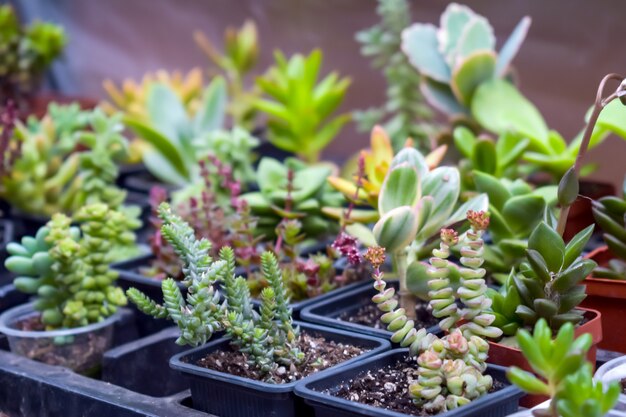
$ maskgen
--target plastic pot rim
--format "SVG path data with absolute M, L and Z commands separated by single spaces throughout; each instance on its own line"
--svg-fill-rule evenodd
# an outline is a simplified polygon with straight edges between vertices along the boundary
M 34 301 L 11 308 L 0 315 L 0 332 L 10 337 L 29 338 L 50 338 L 68 336 L 73 336 L 81 334 L 90 333 L 112 325 L 120 319 L 121 315 L 120 308 L 114 314 L 99 322 L 80 327 L 47 331 L 27 331 L 16 329 L 10 325 L 18 319 L 36 312 L 33 307 Z

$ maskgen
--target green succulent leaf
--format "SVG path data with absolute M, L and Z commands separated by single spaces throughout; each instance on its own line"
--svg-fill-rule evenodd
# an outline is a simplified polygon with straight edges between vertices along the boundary
M 473 149 L 472 158 L 473 168 L 477 170 L 491 175 L 495 175 L 498 165 L 498 159 L 496 149 L 496 145 L 489 139 L 478 139 Z
M 532 195 L 513 196 L 505 203 L 502 209 L 502 214 L 507 223 L 509 228 L 517 235 L 528 236 L 533 229 L 542 218 L 546 205 L 544 199 L 538 196 Z
M 550 228 L 546 223 L 542 222 L 534 229 L 529 238 L 528 245 L 529 249 L 537 251 L 544 259 L 548 268 L 552 272 L 556 272 L 560 271 L 564 264 L 565 250 L 565 245 L 562 238 L 555 230 Z
M 502 47 L 499 53 L 496 68 L 496 75 L 499 77 L 503 77 L 509 69 L 511 63 L 525 39 L 531 23 L 531 18 L 527 16 L 522 18 Z
M 394 166 L 388 174 L 384 182 L 380 192 L 378 206 L 381 217 L 393 209 L 403 206 L 413 207 L 420 198 L 420 179 L 415 168 L 407 164 Z
M 564 268 L 568 268 L 576 259 L 580 257 L 586 245 L 592 234 L 594 229 L 594 225 L 591 225 L 586 228 L 575 235 L 565 247 L 565 251 Z
M 494 78 L 496 59 L 495 52 L 482 50 L 473 53 L 462 60 L 461 66 L 456 67 L 452 75 L 451 86 L 452 90 L 459 101 L 469 107 L 475 92 L 479 86 Z
M 449 82 L 451 78 L 450 68 L 439 51 L 437 35 L 437 28 L 431 24 L 427 24 L 415 23 L 402 32 L 402 49 L 408 58 L 410 63 L 417 68 L 420 73 L 434 80 L 445 83 Z

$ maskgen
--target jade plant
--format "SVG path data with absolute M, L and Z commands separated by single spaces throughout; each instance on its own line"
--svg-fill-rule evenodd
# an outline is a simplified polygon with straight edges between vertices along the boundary
M 41 312 L 41 322 L 47 329 L 70 328 L 83 326 L 100 321 L 116 312 L 118 307 L 126 304 L 126 299 L 122 290 L 114 286 L 118 274 L 108 265 L 122 259 L 126 248 L 134 245 L 135 236 L 132 230 L 137 227 L 136 220 L 129 218 L 122 212 L 108 208 L 104 203 L 85 205 L 71 218 L 63 214 L 55 214 L 45 226 L 39 229 L 36 235 L 23 237 L 21 243 L 13 242 L 7 246 L 9 256 L 5 262 L 6 268 L 17 275 L 13 283 L 19 291 L 35 295 L 34 309 Z
M 377 10 L 380 20 L 377 24 L 356 34 L 356 40 L 361 44 L 361 55 L 371 58 L 373 67 L 382 71 L 387 85 L 386 94 L 386 101 L 383 105 L 355 112 L 354 117 L 360 130 L 369 131 L 377 124 L 384 124 L 384 129 L 389 132 L 395 150 L 399 150 L 404 144 L 405 139 L 409 137 L 415 139 L 420 150 L 425 151 L 431 149 L 430 137 L 435 127 L 431 125 L 432 112 L 426 104 L 419 88 L 421 78 L 408 61 L 407 57 L 401 51 L 401 33 L 411 22 L 410 3 L 406 0 L 379 0 Z
M 439 167 L 431 171 L 422 155 L 414 148 L 404 148 L 394 158 L 379 195 L 378 206 L 380 218 L 374 226 L 373 232 L 363 227 L 357 230 L 359 239 L 365 244 L 371 246 L 375 244 L 385 247 L 392 257 L 395 271 L 399 278 L 401 303 L 410 317 L 414 315 L 415 296 L 410 291 L 412 290 L 426 299 L 424 266 L 420 261 L 436 245 L 440 230 L 464 221 L 468 210 L 483 211 L 487 209 L 488 201 L 486 195 L 478 195 L 460 205 L 458 203 L 460 192 L 460 176 L 456 167 Z M 356 229 L 348 227 L 348 232 L 352 233 Z
M 23 99 L 35 91 L 47 69 L 62 52 L 67 42 L 66 36 L 62 27 L 51 23 L 36 21 L 27 26 L 21 25 L 13 7 L 6 4 L 0 7 L 0 95 L 4 98 L 14 99 L 19 105 Z
M 255 128 L 255 122 L 256 110 L 253 104 L 260 94 L 259 88 L 245 88 L 246 77 L 255 66 L 258 60 L 259 50 L 258 32 L 255 23 L 251 20 L 246 20 L 240 28 L 227 27 L 224 34 L 224 49 L 221 53 L 201 31 L 194 32 L 194 38 L 197 44 L 214 65 L 226 78 L 228 86 L 228 93 L 231 98 L 228 107 L 228 111 L 232 118 L 233 124 L 249 129 Z
M 159 214 L 163 221 L 162 234 L 175 249 L 177 256 L 183 261 L 185 278 L 183 282 L 188 287 L 188 296 L 184 298 L 176 282 L 169 277 L 162 282 L 164 305 L 158 304 L 133 287 L 127 291 L 128 298 L 143 312 L 158 318 L 166 318 L 175 322 L 182 332 L 176 342 L 181 345 L 189 344 L 195 346 L 206 343 L 216 332 L 225 331 L 232 339 L 232 344 L 241 352 L 247 354 L 250 364 L 262 374 L 266 380 L 271 381 L 278 367 L 301 363 L 305 355 L 298 349 L 299 329 L 294 327 L 278 262 L 273 254 L 266 252 L 262 255 L 262 271 L 270 286 L 262 291 L 262 302 L 259 315 L 252 307 L 250 295 L 245 279 L 235 275 L 235 253 L 230 247 L 221 248 L 219 259 L 214 259 L 208 254 L 212 245 L 205 239 L 197 239 L 192 228 L 178 216 L 172 213 L 168 206 L 162 205 Z M 220 294 L 214 287 L 218 282 L 222 285 L 225 301 L 220 304 Z
M 264 76 L 257 78 L 257 84 L 266 96 L 255 101 L 253 106 L 268 117 L 268 140 L 277 147 L 286 151 L 294 153 L 309 164 L 317 162 L 323 149 L 338 135 L 343 127 L 350 119 L 349 113 L 332 117 L 334 112 L 342 102 L 350 82 L 349 78 L 340 78 L 338 74 L 333 72 L 318 81 L 323 58 L 321 50 L 315 50 L 307 56 L 297 54 L 288 59 L 278 50 L 275 54 L 275 66 L 271 67 Z
M 19 123 L 3 127 L 3 131 L 13 130 L 9 155 L 5 152 L 10 161 L 10 169 L 3 172 L 0 195 L 15 208 L 30 214 L 49 216 L 57 212 L 70 214 L 77 211 L 86 204 L 101 202 L 115 208 L 121 207 L 126 197 L 126 192 L 115 185 L 119 170 L 118 165 L 127 156 L 127 141 L 121 134 L 123 128 L 118 116 L 107 117 L 100 109 L 81 111 L 78 105 L 60 106 L 51 104 L 45 117 L 41 120 L 31 117 L 26 125 Z
M 594 218 L 603 232 L 603 239 L 607 245 L 613 258 L 609 260 L 608 265 L 597 267 L 594 271 L 594 277 L 626 280 L 626 181 L 625 179 L 621 198 L 616 196 L 604 197 L 598 200 L 592 202 Z
M 341 194 L 331 189 L 326 180 L 332 172 L 331 168 L 325 165 L 308 166 L 295 158 L 288 158 L 283 164 L 272 158 L 266 157 L 261 160 L 256 173 L 256 178 L 260 191 L 243 194 L 240 198 L 247 202 L 253 215 L 258 219 L 255 233 L 271 239 L 276 235 L 275 231 L 280 222 L 285 218 L 299 220 L 302 226 L 301 231 L 308 239 L 313 239 L 334 234 L 338 231 L 337 223 L 321 212 L 323 207 L 340 207 L 345 200 Z
M 380 247 L 370 247 L 364 256 L 373 266 L 374 287 L 378 293 L 371 299 L 383 313 L 381 319 L 392 333 L 391 340 L 409 349 L 410 355 L 417 357 L 418 368 L 417 372 L 418 376 L 409 386 L 409 393 L 414 403 L 428 413 L 436 413 L 443 412 L 463 406 L 489 392 L 493 384 L 491 376 L 484 374 L 489 346 L 485 340 L 473 333 L 475 329 L 481 328 L 493 318 L 486 310 L 487 303 L 470 301 L 464 314 L 466 318 L 465 333 L 458 327 L 457 310 L 441 308 L 440 297 L 430 302 L 433 309 L 437 308 L 442 322 L 449 324 L 447 333 L 441 338 L 429 333 L 424 328 L 417 330 L 414 326 L 414 322 L 408 317 L 404 308 L 398 308 L 394 287 L 386 288 L 386 282 L 380 269 L 385 257 L 385 249 Z M 441 296 L 458 296 L 442 275 L 433 279 L 433 289 Z M 438 261 L 433 261 L 436 266 L 444 267 L 446 254 L 436 251 Z M 442 231 L 443 241 L 452 236 L 451 231 Z M 445 242 L 442 247 L 445 253 Z
M 510 76 L 510 65 L 525 39 L 531 21 L 529 17 L 525 17 L 520 21 L 498 53 L 495 49 L 496 41 L 493 29 L 485 17 L 479 15 L 466 6 L 451 2 L 442 14 L 439 28 L 431 24 L 416 23 L 405 29 L 402 34 L 402 49 L 421 76 L 421 87 L 423 95 L 434 108 L 451 115 L 460 114 L 469 114 L 473 98 L 478 88 L 487 81 L 502 79 Z
M 567 323 L 560 328 L 554 339 L 552 339 L 552 331 L 545 320 L 541 319 L 536 323 L 532 336 L 527 330 L 520 330 L 517 336 L 518 344 L 534 372 L 528 372 L 516 367 L 510 368 L 507 373 L 509 380 L 528 394 L 548 396 L 551 400 L 549 406 L 532 411 L 532 415 L 538 417 L 601 417 L 614 407 L 620 393 L 619 383 L 604 384 L 593 379 L 593 365 L 586 360 L 586 355 L 592 343 L 591 334 L 584 334 L 575 339 L 573 324 Z

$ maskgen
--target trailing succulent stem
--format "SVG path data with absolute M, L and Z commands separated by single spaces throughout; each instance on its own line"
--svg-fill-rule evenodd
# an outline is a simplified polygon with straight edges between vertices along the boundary
M 455 293 L 450 284 L 449 274 L 450 262 L 447 258 L 450 256 L 450 247 L 458 244 L 458 235 L 453 229 L 442 229 L 440 236 L 441 240 L 439 249 L 433 249 L 433 255 L 430 259 L 431 268 L 427 270 L 429 278 L 428 285 L 430 290 L 429 294 L 433 317 L 440 319 L 439 325 L 443 331 L 448 331 L 456 325 L 460 319 L 460 315 L 457 306 Z
M 423 329 L 416 330 L 413 321 L 408 318 L 403 308 L 397 308 L 398 304 L 393 287 L 387 289 L 380 267 L 385 259 L 384 249 L 380 247 L 370 247 L 364 256 L 374 267 L 374 288 L 379 292 L 372 299 L 383 313 L 381 320 L 387 324 L 387 329 L 393 333 L 391 340 L 405 347 L 409 347 L 410 353 L 418 356 L 418 379 L 409 385 L 409 393 L 414 402 L 428 412 L 436 413 L 443 412 L 462 406 L 488 392 L 492 385 L 492 377 L 483 374 L 486 368 L 488 345 L 482 338 L 472 335 L 468 340 L 458 328 L 451 329 L 449 333 L 441 339 Z
M 175 280 L 169 278 L 162 282 L 163 305 L 159 305 L 136 289 L 132 288 L 127 291 L 128 296 L 144 313 L 160 318 L 169 318 L 177 324 L 181 331 L 177 344 L 201 345 L 210 339 L 216 331 L 225 331 L 239 351 L 248 356 L 248 362 L 272 381 L 273 373 L 281 366 L 301 363 L 305 356 L 298 348 L 299 330 L 293 327 L 291 312 L 288 306 L 289 301 L 284 285 L 281 271 L 274 255 L 268 251 L 261 256 L 262 272 L 269 285 L 261 294 L 262 304 L 260 315 L 253 311 L 248 284 L 244 278 L 235 276 L 235 253 L 231 247 L 223 247 L 220 251 L 218 260 L 213 260 L 208 254 L 212 246 L 207 239 L 197 239 L 192 228 L 177 215 L 172 213 L 168 203 L 162 203 L 159 209 L 159 215 L 163 223 L 161 231 L 183 263 L 184 283 L 188 290 L 185 298 Z M 220 281 L 224 289 L 225 301 L 220 304 L 220 294 L 214 287 Z

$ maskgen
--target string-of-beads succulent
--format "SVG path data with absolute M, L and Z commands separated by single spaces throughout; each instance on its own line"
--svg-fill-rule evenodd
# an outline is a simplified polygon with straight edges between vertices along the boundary
M 393 333 L 390 340 L 408 348 L 412 355 L 418 355 L 418 379 L 409 385 L 409 393 L 414 402 L 428 412 L 442 412 L 459 407 L 488 392 L 492 385 L 492 377 L 483 374 L 486 368 L 488 345 L 481 337 L 471 336 L 468 340 L 459 329 L 451 327 L 449 333 L 442 338 L 429 333 L 424 329 L 416 330 L 413 321 L 408 319 L 403 308 L 397 308 L 398 304 L 394 288 L 387 288 L 380 267 L 385 260 L 384 247 L 370 247 L 364 256 L 373 266 L 374 288 L 379 292 L 372 299 L 384 313 L 380 320 L 387 325 L 387 329 Z M 456 239 L 455 234 L 446 231 L 441 249 L 442 260 L 447 259 L 446 247 Z M 439 279 L 446 280 L 445 273 Z M 450 318 L 443 313 L 441 317 Z M 439 290 L 447 287 L 443 284 Z M 449 293 L 454 294 L 450 288 Z M 445 290 L 441 295 L 446 295 Z M 442 261 L 440 268 L 444 266 Z M 448 320 L 451 324 L 454 320 Z
M 440 233 L 440 248 L 433 250 L 433 256 L 430 260 L 431 268 L 427 270 L 429 278 L 428 284 L 429 288 L 430 305 L 432 309 L 432 313 L 434 317 L 440 319 L 439 325 L 443 331 L 448 331 L 457 324 L 460 318 L 456 301 L 456 297 L 453 289 L 450 284 L 449 273 L 450 261 L 447 259 L 450 255 L 450 247 L 456 245 L 459 239 L 456 231 L 449 229 L 442 229 Z
M 126 299 L 122 291 L 113 285 L 118 275 L 108 266 L 115 260 L 116 246 L 126 247 L 134 242 L 135 236 L 132 232 L 135 220 L 127 218 L 124 213 L 110 209 L 104 204 L 97 203 L 83 207 L 73 219 L 61 214 L 55 214 L 45 227 L 40 228 L 35 237 L 23 237 L 20 244 L 14 242 L 8 245 L 7 250 L 11 256 L 4 262 L 7 268 L 19 276 L 13 281 L 18 290 L 31 294 L 37 294 L 34 308 L 42 313 L 41 320 L 48 329 L 78 327 L 99 321 L 115 313 L 118 306 L 126 305 Z M 80 227 L 71 226 L 72 220 L 80 224 Z
M 220 251 L 218 260 L 213 260 L 209 254 L 211 243 L 205 239 L 198 239 L 189 224 L 173 213 L 166 202 L 159 207 L 159 215 L 163 222 L 162 235 L 172 246 L 183 264 L 184 283 L 188 288 L 188 294 L 185 299 L 175 281 L 169 278 L 162 281 L 163 305 L 158 304 L 135 288 L 128 289 L 127 295 L 144 313 L 160 318 L 168 318 L 175 322 L 182 331 L 177 344 L 201 345 L 210 339 L 215 332 L 224 330 L 232 338 L 232 344 L 248 357 L 248 362 L 266 376 L 267 381 L 271 381 L 274 373 L 281 365 L 288 366 L 299 363 L 304 359 L 303 353 L 298 349 L 299 329 L 294 328 L 289 303 L 278 262 L 272 252 L 264 252 L 261 257 L 262 272 L 269 285 L 262 293 L 261 315 L 253 311 L 246 279 L 235 276 L 235 254 L 232 248 L 224 247 Z M 220 295 L 213 285 L 222 281 L 226 301 L 219 304 Z

